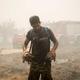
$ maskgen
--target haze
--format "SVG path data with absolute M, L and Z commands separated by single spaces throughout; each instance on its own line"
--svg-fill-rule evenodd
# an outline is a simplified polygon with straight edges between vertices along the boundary
M 15 21 L 16 27 L 18 28 L 27 27 L 29 26 L 29 22 L 28 20 L 30 16 L 34 15 L 38 15 L 40 17 L 41 21 L 45 22 L 52 21 L 68 20 L 80 21 L 80 0 L 0 0 L 0 23 L 5 21 L 7 20 L 11 20 Z

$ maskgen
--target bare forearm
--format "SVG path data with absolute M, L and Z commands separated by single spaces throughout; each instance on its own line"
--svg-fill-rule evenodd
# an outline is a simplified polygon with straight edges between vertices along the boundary
M 23 45 L 22 48 L 24 52 L 27 48 L 27 46 Z
M 26 38 L 22 47 L 23 51 L 27 50 L 27 46 L 30 40 L 27 38 Z
M 54 45 L 51 50 L 51 51 L 55 51 L 56 50 L 58 46 L 58 42 L 56 41 L 54 44 Z

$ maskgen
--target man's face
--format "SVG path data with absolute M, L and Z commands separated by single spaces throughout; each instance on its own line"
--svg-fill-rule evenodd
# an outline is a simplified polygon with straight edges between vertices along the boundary
M 39 32 L 41 27 L 40 24 L 41 23 L 38 23 L 31 25 L 33 28 L 35 32 Z

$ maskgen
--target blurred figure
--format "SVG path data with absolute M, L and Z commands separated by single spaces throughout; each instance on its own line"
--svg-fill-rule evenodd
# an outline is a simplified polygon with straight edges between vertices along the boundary
M 53 80 L 51 74 L 51 61 L 54 60 L 55 62 L 56 57 L 55 50 L 56 50 L 58 46 L 58 42 L 55 37 L 53 33 L 49 28 L 43 27 L 41 26 L 41 22 L 38 16 L 31 16 L 29 20 L 31 25 L 33 29 L 32 29 L 29 31 L 28 32 L 25 39 L 22 49 L 23 49 L 23 57 L 25 53 L 29 53 L 29 51 L 27 51 L 27 47 L 29 42 L 31 41 L 32 47 L 32 56 L 34 56 L 31 61 L 30 68 L 29 77 L 28 75 L 28 80 L 39 80 L 40 75 L 41 75 L 41 79 L 44 80 Z M 50 39 L 54 44 L 51 50 L 50 49 Z M 49 56 L 52 55 L 52 57 Z

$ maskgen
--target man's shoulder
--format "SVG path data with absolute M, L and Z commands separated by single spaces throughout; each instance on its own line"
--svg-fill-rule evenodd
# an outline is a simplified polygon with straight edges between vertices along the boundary
M 32 34 L 33 30 L 34 29 L 30 29 L 27 33 L 28 35 Z
M 49 30 L 50 30 L 50 28 L 46 26 L 42 28 Z
M 50 32 L 51 30 L 51 29 L 47 27 L 43 27 L 46 32 Z
M 34 30 L 32 29 L 31 29 L 27 32 L 32 32 Z

